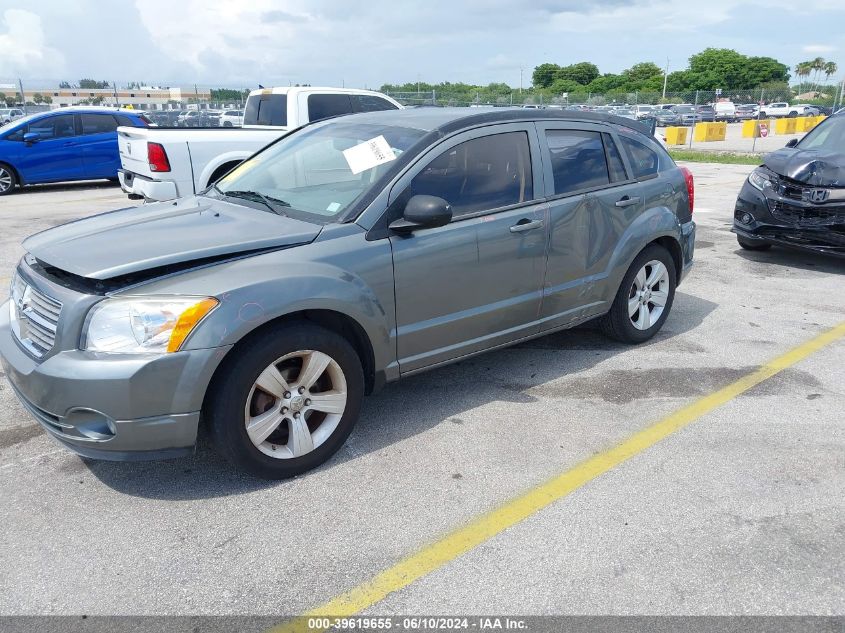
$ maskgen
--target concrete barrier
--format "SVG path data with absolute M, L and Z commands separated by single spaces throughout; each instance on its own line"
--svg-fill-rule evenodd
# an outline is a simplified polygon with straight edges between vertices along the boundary
M 703 122 L 695 124 L 693 140 L 700 142 L 704 142 L 721 141 L 725 140 L 727 125 L 725 122 Z
M 778 135 L 783 134 L 795 134 L 797 131 L 797 118 L 781 118 L 775 120 L 775 131 Z
M 818 121 L 816 116 L 808 116 L 806 117 L 799 117 L 795 119 L 796 125 L 796 132 L 802 133 L 806 132 L 810 130 L 817 125 Z
M 684 145 L 687 141 L 688 128 L 684 127 L 667 127 L 665 131 L 665 137 L 667 145 Z
M 759 138 L 763 136 L 767 136 L 771 131 L 771 121 L 768 119 L 761 119 L 759 120 L 753 119 L 751 120 L 744 120 L 742 127 L 742 137 L 747 138 Z M 765 128 L 766 134 L 761 134 L 761 128 Z

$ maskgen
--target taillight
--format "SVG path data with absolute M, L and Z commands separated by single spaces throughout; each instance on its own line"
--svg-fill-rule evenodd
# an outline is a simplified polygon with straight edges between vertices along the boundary
M 161 144 L 149 142 L 147 145 L 148 161 L 150 170 L 156 172 L 169 172 L 171 169 L 165 149 Z
M 689 205 L 690 213 L 692 214 L 694 207 L 694 180 L 692 172 L 688 168 L 684 167 L 680 167 L 685 179 L 687 189 L 689 197 Z

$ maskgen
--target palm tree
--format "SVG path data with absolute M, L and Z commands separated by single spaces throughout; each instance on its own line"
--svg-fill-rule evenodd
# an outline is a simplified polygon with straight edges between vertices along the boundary
M 825 82 L 829 81 L 830 76 L 834 75 L 838 72 L 838 67 L 836 63 L 832 61 L 829 61 L 824 64 L 823 71 L 825 75 Z
M 799 79 L 798 93 L 801 94 L 803 93 L 802 89 L 803 85 L 803 78 L 808 77 L 811 71 L 811 62 L 805 61 L 797 64 L 795 68 L 795 72 Z
M 810 62 L 811 69 L 814 73 L 813 77 L 812 90 L 814 92 L 818 90 L 818 81 L 820 74 L 825 68 L 825 60 L 821 57 L 817 57 Z

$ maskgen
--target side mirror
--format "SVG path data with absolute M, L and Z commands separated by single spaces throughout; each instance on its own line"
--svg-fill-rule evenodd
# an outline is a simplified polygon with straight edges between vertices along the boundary
M 449 223 L 452 218 L 452 208 L 446 200 L 435 196 L 425 195 L 415 195 L 406 204 L 402 219 L 392 222 L 389 227 L 391 230 L 401 233 L 409 233 L 419 229 L 440 227 Z
M 41 137 L 39 133 L 35 132 L 29 132 L 24 134 L 23 139 L 24 143 L 34 143 L 39 141 Z
M 792 138 L 786 143 L 785 147 L 791 148 L 796 146 L 798 142 L 798 138 Z

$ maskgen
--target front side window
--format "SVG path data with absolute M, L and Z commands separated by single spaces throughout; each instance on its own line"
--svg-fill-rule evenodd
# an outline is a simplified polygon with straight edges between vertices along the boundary
M 509 132 L 472 139 L 449 149 L 430 162 L 412 181 L 407 192 L 408 196 L 422 194 L 440 197 L 449 202 L 455 217 L 475 212 L 494 209 L 533 200 L 533 182 L 528 137 L 525 132 Z
M 113 132 L 117 129 L 117 122 L 113 116 L 109 114 L 81 114 L 82 134 L 84 135 L 97 134 Z
M 268 210 L 267 203 L 278 213 L 324 222 L 343 215 L 365 192 L 370 190 L 379 179 L 403 153 L 409 150 L 424 134 L 422 130 L 373 124 L 348 123 L 343 119 L 320 126 L 309 127 L 283 138 L 241 164 L 217 183 L 217 191 L 232 198 L 242 198 L 251 201 L 251 205 Z
M 38 133 L 42 139 L 62 138 L 75 136 L 74 119 L 73 115 L 59 115 L 57 116 L 47 117 L 31 122 L 29 126 L 29 132 Z
M 554 178 L 554 193 L 558 195 L 606 185 L 610 182 L 608 168 L 600 132 L 580 130 L 547 130 L 546 137 L 551 157 L 551 165 Z
M 313 94 L 308 96 L 308 106 L 309 120 L 313 122 L 327 118 L 352 113 L 353 109 L 349 94 Z

